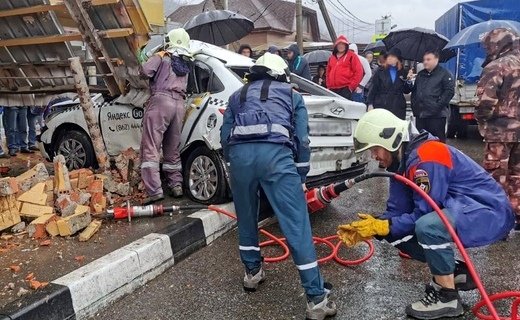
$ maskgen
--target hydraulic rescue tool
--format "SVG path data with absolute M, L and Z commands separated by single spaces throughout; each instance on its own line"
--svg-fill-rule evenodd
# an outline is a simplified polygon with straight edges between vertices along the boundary
M 202 205 L 186 205 L 176 206 L 174 205 L 170 206 L 158 205 L 136 206 L 131 206 L 128 200 L 126 207 L 117 207 L 112 209 L 108 209 L 106 213 L 101 217 L 109 219 L 128 219 L 130 222 L 133 218 L 144 217 L 153 217 L 162 216 L 168 214 L 172 214 L 178 212 L 196 210 L 206 209 L 209 207 Z
M 468 267 L 469 273 L 474 280 L 483 299 L 473 307 L 472 311 L 478 319 L 487 320 L 520 320 L 518 313 L 520 305 L 520 292 L 511 291 L 489 295 L 486 291 L 474 266 L 455 230 L 451 225 L 441 209 L 429 195 L 412 181 L 401 175 L 384 171 L 367 173 L 346 181 L 309 190 L 306 195 L 309 212 L 315 212 L 325 208 L 335 198 L 342 192 L 351 188 L 357 183 L 373 177 L 384 177 L 394 179 L 408 186 L 426 200 L 431 207 L 435 210 L 447 229 Z M 224 215 L 236 220 L 237 218 L 234 214 L 215 206 L 194 205 L 172 206 L 153 205 L 145 206 L 130 206 L 127 202 L 127 207 L 115 208 L 108 211 L 105 217 L 115 219 L 129 219 L 139 217 L 154 217 L 176 212 L 192 210 L 208 209 Z M 331 242 L 337 239 L 337 234 L 322 238 L 313 236 L 314 242 L 324 244 L 332 250 L 331 254 L 317 261 L 321 263 L 332 260 L 346 266 L 358 265 L 369 259 L 374 254 L 374 247 L 371 241 L 365 241 L 369 248 L 367 255 L 357 260 L 351 261 L 345 260 L 339 257 L 339 250 L 342 244 L 341 240 L 335 244 Z M 289 250 L 284 238 L 277 237 L 263 229 L 258 230 L 270 240 L 260 243 L 260 247 L 279 245 L 283 249 L 284 253 L 278 257 L 265 257 L 264 262 L 277 262 L 286 259 L 289 255 Z M 512 312 L 510 317 L 503 317 L 499 316 L 492 302 L 507 299 L 513 299 L 512 306 Z M 487 308 L 485 314 L 481 309 Z

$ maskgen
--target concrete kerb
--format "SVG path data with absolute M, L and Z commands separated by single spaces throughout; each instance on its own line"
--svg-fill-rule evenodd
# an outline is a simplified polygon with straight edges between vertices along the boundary
M 143 237 L 96 260 L 70 273 L 51 282 L 49 286 L 40 292 L 36 292 L 23 299 L 12 302 L 0 310 L 0 320 L 37 319 L 57 320 L 68 319 L 85 319 L 93 315 L 102 308 L 126 294 L 130 293 L 162 273 L 168 268 L 202 247 L 206 246 L 235 226 L 237 221 L 209 210 L 201 210 L 190 215 L 162 230 Z M 234 213 L 234 207 L 232 203 L 219 206 Z

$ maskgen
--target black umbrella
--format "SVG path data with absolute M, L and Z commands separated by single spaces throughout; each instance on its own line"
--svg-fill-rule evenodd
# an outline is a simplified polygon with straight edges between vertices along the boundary
M 448 61 L 457 55 L 457 51 L 452 49 L 443 49 L 440 53 L 439 61 L 442 62 L 446 62 Z
M 303 55 L 307 60 L 308 62 L 313 64 L 318 63 L 324 63 L 328 62 L 329 59 L 332 54 L 332 52 L 331 51 L 323 50 L 315 50 L 317 51 L 312 51 L 307 53 Z
M 413 28 L 411 29 L 404 29 L 391 32 L 388 36 L 383 39 L 386 47 L 389 50 L 394 47 L 400 49 L 404 60 L 422 61 L 424 53 L 427 51 L 436 51 L 440 52 L 449 41 L 446 37 L 437 33 L 433 30 L 421 28 Z
M 199 14 L 187 21 L 183 27 L 187 31 L 191 38 L 219 46 L 226 45 L 238 40 L 249 34 L 254 28 L 254 22 L 247 18 L 237 13 L 226 10 L 214 10 Z
M 363 51 L 363 53 L 367 52 L 368 51 L 376 52 L 380 52 L 387 49 L 386 48 L 384 42 L 381 40 L 377 40 L 376 42 L 368 44 Z

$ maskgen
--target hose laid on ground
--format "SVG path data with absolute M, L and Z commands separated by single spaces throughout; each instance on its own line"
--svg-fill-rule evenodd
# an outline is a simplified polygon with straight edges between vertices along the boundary
M 326 244 L 331 250 L 331 254 L 318 260 L 318 263 L 324 263 L 333 260 L 342 265 L 347 266 L 353 266 L 358 265 L 370 259 L 374 252 L 374 247 L 371 241 L 364 241 L 368 246 L 368 253 L 362 258 L 354 260 L 346 260 L 339 257 L 339 250 L 343 242 L 339 241 L 337 244 L 332 243 L 332 240 L 339 240 L 337 235 L 332 235 L 324 238 L 318 237 L 313 237 L 315 244 Z M 283 261 L 283 260 L 287 259 L 290 253 L 289 249 L 286 243 L 286 239 L 277 237 L 264 229 L 260 228 L 259 232 L 270 239 L 259 244 L 260 247 L 279 245 L 283 251 L 282 255 L 274 257 L 264 257 L 264 261 L 270 263 Z M 235 220 L 238 220 L 236 216 L 228 211 L 216 206 L 210 205 L 208 209 L 224 215 Z
M 478 274 L 472 262 L 455 230 L 441 209 L 429 195 L 416 184 L 404 176 L 388 172 L 376 172 L 372 173 L 368 173 L 356 178 L 356 183 L 374 177 L 384 177 L 393 178 L 409 187 L 425 199 L 438 215 L 445 226 L 456 245 L 466 264 L 469 272 L 475 283 L 483 299 L 473 307 L 472 311 L 477 318 L 483 320 L 520 320 L 518 316 L 518 311 L 520 304 L 520 292 L 513 292 L 511 291 L 490 295 L 486 291 Z M 342 244 L 341 240 L 335 245 L 330 241 L 338 239 L 337 235 L 333 235 L 325 238 L 313 237 L 315 243 L 323 243 L 333 250 L 331 254 L 317 261 L 321 263 L 333 260 L 345 266 L 352 266 L 361 264 L 371 258 L 374 252 L 374 247 L 371 241 L 365 241 L 369 248 L 368 254 L 364 257 L 353 261 L 344 260 L 339 257 L 338 252 Z M 278 262 L 286 259 L 289 255 L 289 249 L 285 242 L 285 238 L 279 238 L 275 236 L 263 229 L 258 230 L 271 240 L 260 243 L 260 247 L 263 247 L 277 244 L 281 246 L 284 251 L 283 255 L 276 257 L 268 257 L 263 260 L 267 262 Z M 511 313 L 511 317 L 500 317 L 497 312 L 492 302 L 505 299 L 514 299 L 512 304 Z M 238 219 L 235 215 L 223 209 L 213 206 L 209 206 L 208 209 L 225 215 L 233 219 Z M 484 314 L 479 310 L 486 306 L 490 315 Z M 408 255 L 400 253 L 403 258 Z

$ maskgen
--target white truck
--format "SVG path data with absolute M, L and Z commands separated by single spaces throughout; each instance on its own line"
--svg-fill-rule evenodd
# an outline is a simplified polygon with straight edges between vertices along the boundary
M 243 78 L 255 61 L 230 51 L 205 43 L 192 40 L 191 47 L 194 57 L 194 67 L 189 76 L 187 106 L 187 110 L 182 131 L 182 156 L 184 181 L 187 194 L 192 200 L 204 203 L 218 203 L 228 200 L 230 196 L 227 169 L 221 153 L 220 136 L 220 129 L 229 96 L 244 84 Z M 367 161 L 366 155 L 356 156 L 353 147 L 353 135 L 358 119 L 365 113 L 366 105 L 347 100 L 326 89 L 296 75 L 291 75 L 291 82 L 303 96 L 309 115 L 310 138 L 312 154 L 308 185 L 313 186 L 343 179 L 363 172 Z M 57 154 L 63 154 L 70 169 L 96 166 L 95 156 L 82 111 L 77 100 L 69 100 L 53 105 L 38 140 L 42 152 L 49 161 Z M 144 111 L 143 107 L 148 96 L 148 92 L 130 92 L 129 94 L 110 100 L 99 94 L 92 96 L 95 106 L 94 110 L 98 116 L 101 131 L 108 154 L 113 157 L 130 147 L 138 150 L 140 146 L 142 121 Z

